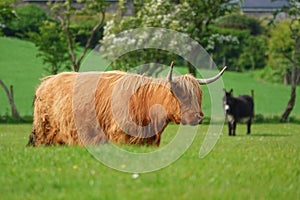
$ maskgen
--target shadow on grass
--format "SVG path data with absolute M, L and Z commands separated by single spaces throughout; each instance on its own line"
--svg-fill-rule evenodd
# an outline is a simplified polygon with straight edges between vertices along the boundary
M 20 123 L 24 124 L 29 123 L 31 124 L 33 121 L 33 117 L 31 116 L 24 116 L 23 115 L 22 120 L 20 120 L 16 118 L 9 116 L 0 116 L 0 124 L 22 124 Z
M 288 134 L 276 133 L 256 133 L 252 134 L 248 134 L 250 135 L 245 134 L 241 134 L 234 136 L 227 136 L 230 137 L 234 137 L 232 138 L 237 137 L 288 137 L 292 136 L 292 134 Z
M 253 124 L 283 124 L 287 123 L 300 124 L 300 119 L 297 115 L 297 117 L 293 116 L 290 116 L 286 122 L 280 122 L 280 116 L 264 116 L 260 114 L 257 114 L 253 120 Z M 202 124 L 206 125 L 211 124 L 211 118 L 209 117 L 205 117 L 203 121 L 202 120 Z M 246 124 L 244 123 L 238 122 L 238 124 Z M 218 121 L 215 123 L 219 123 Z M 226 121 L 225 124 L 227 124 Z
M 287 121 L 285 122 L 280 122 L 281 117 L 276 115 L 272 116 L 265 116 L 261 114 L 256 114 L 254 119 L 254 123 L 258 124 L 265 123 L 275 124 L 284 123 L 300 123 L 300 119 L 294 116 L 292 116 L 288 117 Z
M 255 133 L 257 134 L 252 134 L 249 136 L 256 137 L 287 137 L 292 136 L 292 134 L 288 134 L 276 133 Z

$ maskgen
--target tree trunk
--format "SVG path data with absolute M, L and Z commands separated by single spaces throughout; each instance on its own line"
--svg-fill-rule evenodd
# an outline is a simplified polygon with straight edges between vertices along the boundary
M 159 77 L 159 75 L 164 69 L 165 68 L 161 67 L 155 72 L 155 77 Z
M 187 65 L 189 73 L 193 75 L 195 78 L 196 76 L 196 68 L 193 66 L 188 62 Z
M 151 66 L 147 73 L 148 76 L 152 76 L 157 69 L 158 69 L 160 65 L 156 59 L 154 63 L 152 66 L 152 68 Z
M 0 84 L 3 88 L 8 98 L 11 108 L 12 112 L 12 116 L 18 119 L 18 120 L 22 120 L 22 119 L 18 112 L 14 102 L 13 96 L 12 85 L 11 88 L 11 92 L 9 91 L 7 87 L 2 80 L 0 80 Z
M 296 89 L 298 76 L 297 73 L 298 60 L 299 52 L 299 43 L 300 35 L 298 35 L 295 39 L 295 44 L 294 42 L 295 47 L 295 51 L 294 52 L 292 68 L 291 73 L 291 93 L 290 98 L 288 102 L 287 106 L 284 112 L 281 117 L 280 122 L 284 122 L 288 120 L 287 119 L 294 107 L 296 98 Z
M 280 122 L 284 122 L 288 120 L 287 119 L 294 107 L 296 98 L 296 87 L 292 87 L 291 90 L 291 95 L 286 108 L 284 112 L 281 117 Z
M 147 64 L 145 64 L 139 69 L 138 69 L 137 73 L 140 74 L 145 74 L 148 69 L 149 69 L 150 65 L 148 62 Z
M 59 67 L 55 66 L 52 66 L 51 73 L 52 75 L 56 75 L 58 72 Z
M 13 85 L 10 85 L 10 89 L 9 92 L 10 90 L 10 95 L 13 103 L 14 101 L 14 94 Z M 16 113 L 18 113 L 16 109 L 11 109 L 11 114 L 12 116 L 16 116 Z

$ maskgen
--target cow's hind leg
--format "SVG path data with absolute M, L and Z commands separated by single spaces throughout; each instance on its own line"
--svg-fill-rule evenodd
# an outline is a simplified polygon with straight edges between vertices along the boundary
M 251 132 L 251 118 L 247 123 L 247 134 L 250 134 Z
M 230 122 L 228 122 L 228 133 L 230 137 L 232 134 L 232 123 Z

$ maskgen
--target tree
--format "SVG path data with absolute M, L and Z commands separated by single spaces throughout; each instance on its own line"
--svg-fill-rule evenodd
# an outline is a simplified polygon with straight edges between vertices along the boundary
M 269 80 L 273 82 L 280 83 L 290 84 L 292 82 L 284 80 L 286 76 L 287 78 L 291 72 L 291 61 L 284 55 L 289 55 L 289 58 L 292 54 L 293 48 L 293 40 L 291 36 L 291 32 L 289 27 L 290 19 L 285 19 L 278 22 L 274 26 L 270 28 L 269 34 L 268 45 L 267 56 L 268 54 L 268 60 L 266 68 L 264 70 L 265 73 L 263 74 L 262 78 Z
M 28 39 L 28 33 L 33 32 L 37 32 L 39 31 L 39 27 L 44 23 L 42 22 L 46 20 L 49 18 L 47 13 L 44 9 L 39 6 L 35 4 L 24 4 L 26 5 L 19 6 L 15 8 L 15 10 L 17 14 L 17 18 L 16 18 L 9 23 L 8 23 L 6 28 L 4 30 L 5 35 L 10 36 L 24 38 Z
M 213 20 L 222 15 L 233 10 L 234 5 L 230 4 L 231 0 L 209 0 L 205 1 L 183 0 L 179 1 L 165 0 L 145 0 L 142 7 L 139 0 L 139 8 L 133 17 L 125 17 L 121 18 L 120 11 L 115 16 L 112 21 L 108 22 L 105 28 L 103 42 L 107 39 L 111 38 L 118 33 L 129 29 L 147 27 L 156 27 L 167 28 L 184 33 L 204 46 L 208 35 L 207 35 L 209 27 Z M 195 75 L 195 69 L 188 64 L 189 72 Z M 154 54 L 148 54 L 152 56 Z
M 231 3 L 231 0 L 211 0 L 201 1 L 187 0 L 183 0 L 178 4 L 174 14 L 174 18 L 180 20 L 180 27 L 179 31 L 185 32 L 192 38 L 198 42 L 203 45 L 203 43 L 205 40 L 211 24 L 214 20 L 237 9 L 237 3 Z
M 287 13 L 290 18 L 289 23 L 290 36 L 292 44 L 291 46 L 283 48 L 281 45 L 281 48 L 277 49 L 281 54 L 284 57 L 289 61 L 291 68 L 290 66 L 291 76 L 291 89 L 290 98 L 284 111 L 281 117 L 280 122 L 286 122 L 290 114 L 294 107 L 296 99 L 296 89 L 297 83 L 300 77 L 299 69 L 300 67 L 300 58 L 299 54 L 300 42 L 300 4 L 298 0 L 289 0 L 287 6 L 282 7 L 282 9 L 276 12 L 275 13 L 275 17 L 279 12 L 283 12 Z M 283 38 L 284 40 L 288 40 L 290 38 Z
M 16 118 L 21 121 L 22 119 L 18 111 L 14 102 L 13 92 L 13 88 L 11 85 L 10 90 L 9 90 L 2 80 L 0 80 L 0 85 L 4 90 L 6 94 L 10 104 L 12 112 L 12 116 Z
M 229 56 L 225 55 L 229 52 L 233 52 L 235 53 L 231 47 L 234 46 L 232 47 L 238 46 L 240 42 L 239 43 L 238 37 L 230 35 L 230 34 L 225 35 L 216 33 L 218 34 L 212 34 L 208 39 L 208 43 L 205 49 L 210 52 L 211 57 L 213 57 L 213 54 L 216 53 L 218 58 L 222 59 L 222 65 L 226 65 L 226 58 Z M 228 47 L 230 48 L 232 49 L 228 49 Z
M 57 74 L 60 70 L 65 69 L 70 69 L 70 61 L 68 51 L 68 46 L 66 37 L 60 29 L 58 23 L 51 21 L 45 21 L 41 27 L 39 27 L 39 33 L 34 32 L 29 34 L 32 40 L 38 48 L 39 52 L 38 52 L 37 56 L 42 58 L 44 64 L 49 65 L 49 67 L 45 67 L 44 69 L 52 74 Z
M 59 21 L 60 27 L 62 31 L 65 35 L 67 42 L 68 49 L 73 71 L 79 71 L 82 61 L 87 52 L 91 45 L 93 39 L 97 31 L 104 25 L 105 13 L 105 8 L 108 6 L 105 0 L 67 0 L 63 2 L 57 1 L 53 3 L 51 2 L 48 4 L 54 17 Z M 75 30 L 74 27 L 76 25 L 72 19 L 79 16 L 83 16 L 86 15 L 96 17 L 97 21 L 89 32 L 89 36 L 84 46 L 82 51 L 78 57 L 77 56 L 76 47 L 78 46 L 75 41 L 76 35 L 80 34 L 81 32 L 86 30 L 79 29 Z M 80 3 L 80 6 L 75 6 L 75 2 Z
M 266 51 L 267 41 L 266 37 L 262 35 L 263 36 L 251 36 L 247 37 L 244 41 L 244 43 L 242 46 L 242 51 L 238 59 L 237 65 L 238 65 L 240 69 L 249 69 L 247 70 L 261 69 L 265 67 L 266 61 L 266 57 L 265 53 Z
M 18 17 L 17 16 L 16 12 L 11 4 L 14 1 L 8 0 L 4 0 L 0 2 L 0 36 L 2 33 L 2 29 L 6 28 L 9 23 L 14 19 Z
M 223 17 L 218 18 L 215 23 L 216 25 L 217 26 L 223 28 L 241 30 L 245 30 L 249 32 L 249 34 L 253 35 L 253 36 L 261 34 L 264 32 L 264 29 L 261 24 L 260 20 L 256 19 L 258 18 L 248 16 L 243 14 L 237 13 L 232 13 L 234 14 L 227 15 Z
M 221 35 L 221 37 L 216 37 L 217 41 L 214 49 L 210 50 L 210 53 L 213 53 L 215 63 L 229 66 L 228 70 L 232 70 L 241 71 L 245 70 L 261 68 L 265 67 L 266 57 L 265 57 L 267 38 L 262 34 L 266 31 L 261 24 L 261 22 L 256 18 L 237 13 L 226 15 L 215 20 L 213 24 L 210 29 L 213 35 Z M 223 35 L 227 37 L 236 38 L 239 42 L 225 40 L 224 42 L 220 41 Z
M 167 13 L 171 13 L 172 10 L 170 1 L 165 0 L 155 2 L 158 4 L 150 4 L 155 1 L 143 1 L 145 2 L 137 1 L 138 8 L 134 16 L 124 16 L 125 11 L 126 13 L 126 8 L 124 7 L 125 1 L 121 0 L 118 5 L 118 10 L 114 14 L 112 20 L 108 21 L 104 29 L 104 36 L 101 42 L 103 44 L 101 48 L 104 53 L 107 59 L 114 56 L 118 50 L 120 43 L 114 37 L 119 33 L 128 30 L 137 28 L 150 27 L 162 27 L 169 28 L 173 26 L 177 23 L 176 20 L 172 20 Z M 122 56 L 117 61 L 112 63 L 111 65 L 113 69 L 117 69 L 128 70 L 134 66 L 144 65 L 142 68 L 137 70 L 137 73 L 151 75 L 161 70 L 159 63 L 165 62 L 167 57 L 169 57 L 167 52 L 155 49 L 139 49 L 138 51 L 130 52 Z M 128 44 L 126 48 L 131 45 L 137 45 L 138 41 L 133 41 L 133 39 L 125 36 L 122 44 Z M 161 38 L 152 37 L 151 34 L 143 36 L 145 41 L 157 41 L 156 39 L 160 40 Z M 171 29 L 175 30 L 175 26 Z M 168 64 L 172 61 L 167 61 Z
M 186 33 L 204 47 L 210 35 L 209 31 L 211 23 L 216 19 L 235 10 L 237 8 L 237 4 L 232 2 L 231 0 L 210 0 L 202 1 L 186 0 L 182 0 L 178 6 L 174 14 L 176 19 L 180 19 L 179 27 L 180 27 L 179 31 Z M 191 74 L 196 75 L 196 69 L 188 63 L 187 65 L 188 69 Z

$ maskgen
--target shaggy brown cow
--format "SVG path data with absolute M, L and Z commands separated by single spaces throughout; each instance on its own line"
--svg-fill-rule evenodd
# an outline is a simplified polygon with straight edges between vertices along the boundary
M 201 106 L 202 100 L 202 92 L 199 84 L 207 84 L 213 82 L 219 78 L 225 70 L 226 66 L 217 76 L 207 79 L 196 79 L 190 75 L 185 75 L 172 77 L 173 64 L 172 65 L 167 79 L 146 77 L 139 75 L 115 71 L 99 73 L 77 73 L 73 72 L 60 74 L 46 77 L 36 91 L 34 103 L 34 117 L 33 128 L 29 138 L 28 145 L 38 146 L 43 145 L 57 145 L 61 144 L 76 145 L 100 144 L 109 140 L 117 143 L 159 145 L 162 132 L 169 122 L 179 123 L 193 125 L 199 124 L 203 117 Z

